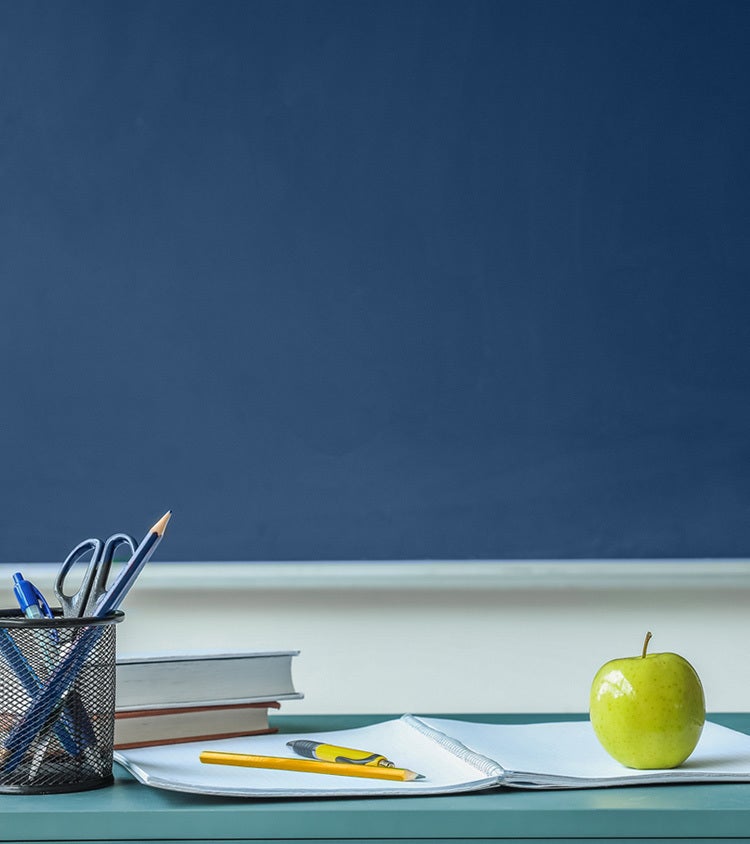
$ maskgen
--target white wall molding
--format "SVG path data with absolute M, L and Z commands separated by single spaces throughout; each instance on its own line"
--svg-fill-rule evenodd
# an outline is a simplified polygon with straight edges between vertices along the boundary
M 136 590 L 199 590 L 203 593 L 233 589 L 288 591 L 372 590 L 397 591 L 573 590 L 594 591 L 616 589 L 640 590 L 645 589 L 695 590 L 714 589 L 750 589 L 750 559 L 699 560 L 513 561 L 370 561 L 318 562 L 252 562 L 150 563 L 140 576 Z M 27 577 L 52 584 L 57 571 L 57 564 L 38 563 L 22 568 Z M 0 577 L 10 590 L 11 574 L 20 566 L 2 565 Z
M 540 561 L 395 561 L 235 563 L 173 564 L 150 567 L 146 581 L 151 588 L 190 588 L 194 586 L 204 589 L 245 588 L 280 590 L 346 590 L 473 591 L 517 589 L 524 590 L 597 590 L 658 588 L 700 590 L 707 588 L 750 588 L 750 560 L 718 560 Z

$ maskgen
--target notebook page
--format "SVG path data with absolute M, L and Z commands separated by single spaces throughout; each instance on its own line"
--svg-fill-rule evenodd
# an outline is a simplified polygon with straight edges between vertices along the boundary
M 644 771 L 629 769 L 610 757 L 598 742 L 589 721 L 504 725 L 423 718 L 425 723 L 447 733 L 474 750 L 501 762 L 505 770 L 504 783 L 528 786 L 582 786 L 588 784 L 610 785 L 667 780 L 750 780 L 750 736 L 709 722 L 705 726 L 697 748 L 688 760 L 676 769 Z
M 280 796 L 333 796 L 446 793 L 487 787 L 494 781 L 472 765 L 452 755 L 399 719 L 349 730 L 296 734 L 278 734 L 134 749 L 115 752 L 115 761 L 125 766 L 141 783 L 166 789 L 216 795 L 269 797 Z M 285 743 L 296 739 L 309 739 L 382 753 L 397 765 L 424 775 L 426 779 L 409 782 L 395 782 L 382 780 L 207 764 L 199 762 L 199 754 L 203 749 L 297 758 Z

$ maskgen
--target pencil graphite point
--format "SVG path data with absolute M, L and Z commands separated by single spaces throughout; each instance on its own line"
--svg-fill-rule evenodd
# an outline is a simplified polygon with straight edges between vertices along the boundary
M 172 514 L 171 509 L 164 514 L 150 530 L 150 533 L 155 533 L 162 536 L 166 528 L 166 526 Z

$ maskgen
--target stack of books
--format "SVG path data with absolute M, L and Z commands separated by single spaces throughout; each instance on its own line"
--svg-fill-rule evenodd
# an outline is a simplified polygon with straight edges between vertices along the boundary
M 114 749 L 122 750 L 141 747 L 272 733 L 277 731 L 269 725 L 269 710 L 278 709 L 282 700 L 298 699 L 304 696 L 295 690 L 291 674 L 291 661 L 300 651 L 255 653 L 167 655 L 117 659 Z

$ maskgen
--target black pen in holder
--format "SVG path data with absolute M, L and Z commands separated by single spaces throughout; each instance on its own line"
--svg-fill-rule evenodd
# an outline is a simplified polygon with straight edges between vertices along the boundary
M 53 618 L 27 618 L 18 610 L 0 610 L 0 792 L 39 794 L 80 791 L 112 784 L 115 694 L 116 646 L 115 625 L 125 617 L 118 610 L 102 618 L 64 617 L 55 613 Z

